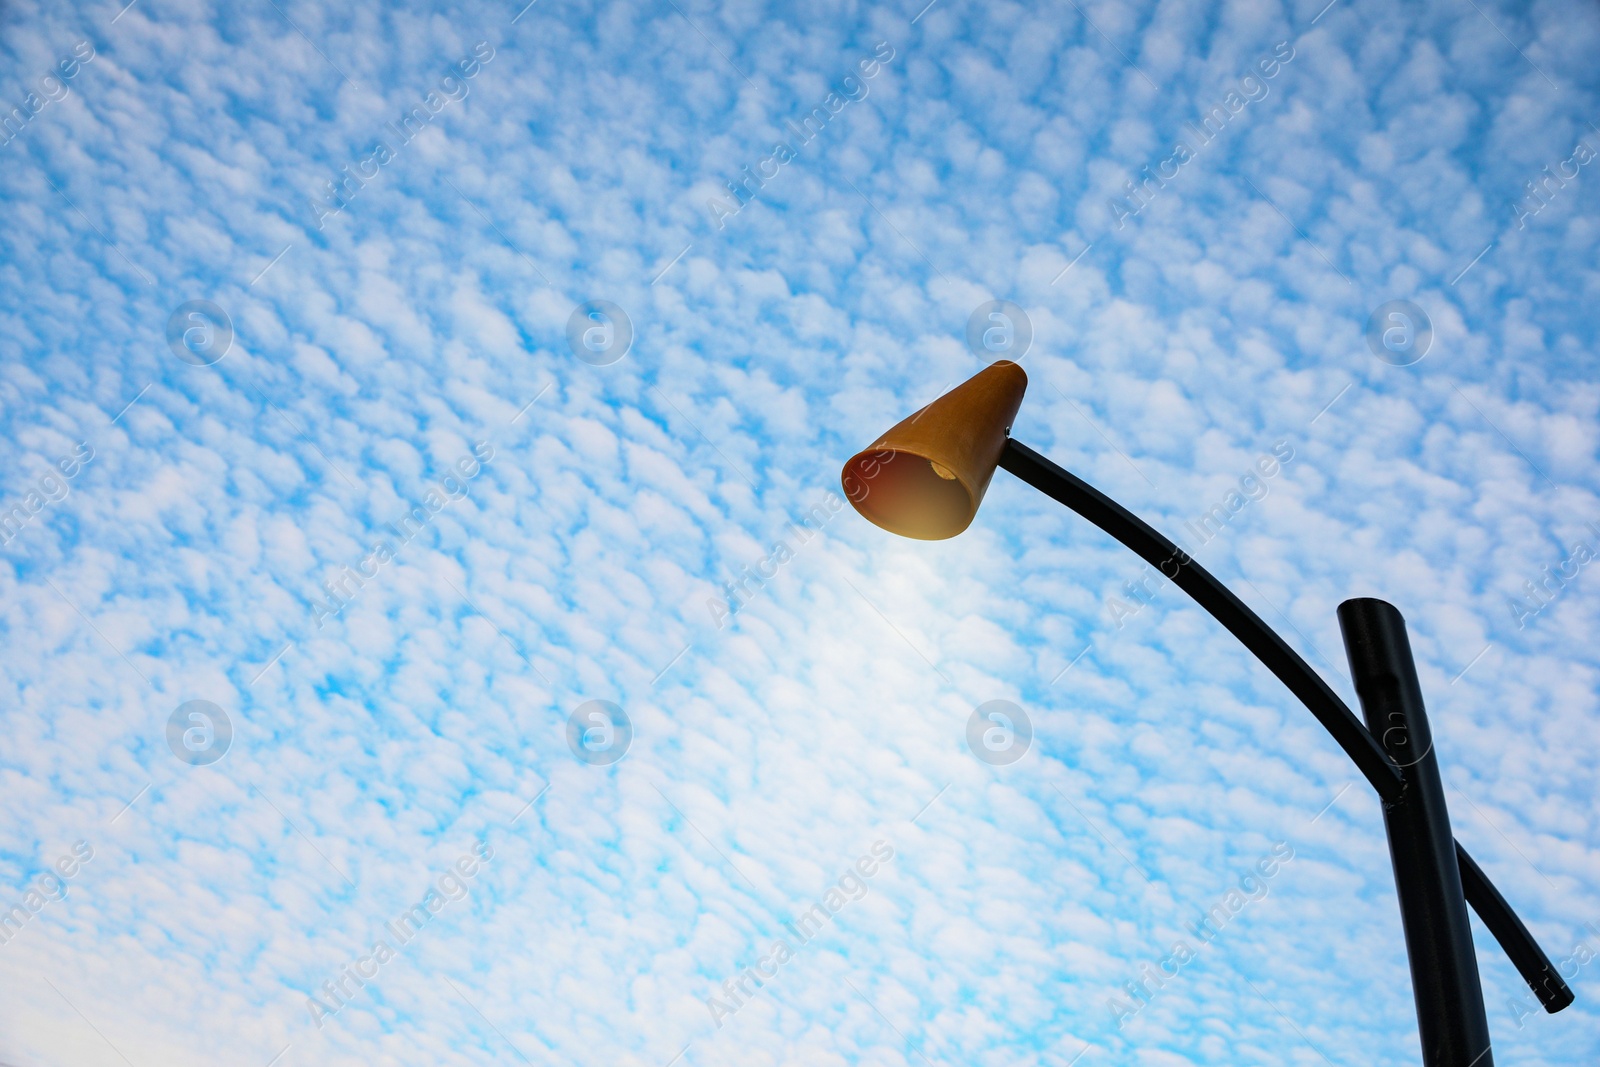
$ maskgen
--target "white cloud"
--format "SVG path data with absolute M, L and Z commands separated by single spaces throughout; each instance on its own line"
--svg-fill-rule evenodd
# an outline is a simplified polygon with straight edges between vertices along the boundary
M 749 5 L 514 9 L 344 11 L 302 3 L 229 15 L 144 0 L 129 9 L 18 7 L 0 25 L 7 67 L 23 79 L 87 35 L 99 51 L 62 100 L 5 148 L 0 363 L 7 501 L 80 439 L 98 453 L 71 491 L 6 546 L 0 903 L 75 839 L 94 843 L 94 864 L 0 953 L 8 988 L 0 1060 L 193 1063 L 222 1046 L 267 1063 L 511 1059 L 678 1063 L 1010 1063 L 1181 1062 L 1302 1061 L 1415 1058 L 1414 1019 L 1379 813 L 1344 757 L 1276 681 L 1170 587 L 1119 631 L 1103 605 L 1140 564 L 1094 529 L 1000 474 L 972 530 L 950 543 L 899 543 L 843 511 L 719 631 L 703 602 L 830 490 L 847 455 L 980 364 L 962 341 L 972 307 L 999 297 L 1024 305 L 1036 329 L 1019 435 L 1175 534 L 1280 438 L 1298 457 L 1199 556 L 1351 700 L 1333 608 L 1348 595 L 1383 595 L 1405 611 L 1440 745 L 1457 832 L 1555 956 L 1600 916 L 1591 828 L 1596 611 L 1587 571 L 1520 631 L 1503 598 L 1564 553 L 1595 507 L 1588 170 L 1520 232 L 1508 204 L 1586 130 L 1594 14 L 1576 5 L 1397 12 L 1357 0 L 1295 7 L 936 6 L 775 12 Z M 321 1032 L 303 999 L 477 838 L 497 849 L 483 884 Z M 893 868 L 721 1033 L 702 1000 L 876 838 L 897 849 Z M 1104 201 L 1278 40 L 1298 50 L 1273 87 L 1122 231 L 1109 230 Z M 1275 840 L 1294 843 L 1295 863 L 1124 1031 L 1104 1003 Z M 880 39 L 898 56 L 752 204 L 716 231 L 702 202 Z M 497 458 L 328 628 L 312 627 L 305 600 L 481 439 Z M 497 57 L 424 134 L 317 232 L 304 201 L 480 39 Z M 1564 1014 L 1513 1021 L 1516 974 L 1481 927 L 1475 931 L 1500 1063 L 1577 1062 L 1600 1049 L 1588 971 Z M 972 707 L 1003 695 L 1031 714 L 1036 750 L 1009 769 L 977 764 L 962 741 Z M 580 764 L 566 748 L 567 713 L 592 698 L 618 701 L 635 721 L 633 750 L 610 769 Z M 162 733 L 173 707 L 195 697 L 221 703 L 236 727 L 232 751 L 211 768 L 180 764 Z M 1413 299 L 1434 321 L 1434 350 L 1409 369 L 1373 360 L 1361 332 L 1373 306 Z M 221 363 L 192 368 L 165 349 L 166 316 L 195 297 L 226 308 L 237 336 Z M 626 359 L 597 369 L 568 354 L 566 317 L 592 297 L 624 306 L 636 333 Z

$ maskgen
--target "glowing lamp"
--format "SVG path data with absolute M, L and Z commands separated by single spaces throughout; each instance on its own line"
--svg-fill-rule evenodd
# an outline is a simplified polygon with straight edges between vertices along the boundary
M 875 444 L 846 462 L 841 478 L 847 496 L 866 519 L 894 534 L 922 540 L 946 539 L 961 533 L 971 524 L 1004 450 L 1027 385 L 1026 373 L 1014 362 L 1000 360 L 891 428 Z

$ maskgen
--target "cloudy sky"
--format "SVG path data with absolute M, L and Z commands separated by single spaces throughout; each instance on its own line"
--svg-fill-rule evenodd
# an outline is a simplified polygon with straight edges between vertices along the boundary
M 1 1064 L 306 1064 L 935 1065 L 1415 1064 L 1419 1044 L 1379 804 L 1310 715 L 1216 624 L 1105 535 L 1002 473 L 969 531 L 944 543 L 896 540 L 838 503 L 838 468 L 886 427 L 999 356 L 1021 359 L 1031 385 L 1013 432 L 1174 535 L 1219 505 L 1229 520 L 1197 555 L 1354 704 L 1334 609 L 1349 596 L 1382 596 L 1407 616 L 1456 831 L 1555 958 L 1600 952 L 1598 524 L 1595 246 L 1600 233 L 1600 11 L 1579 0 L 1128 2 L 1121 0 L 776 4 L 731 0 L 352 5 L 101 2 L 0 4 L 0 505 L 0 717 Z M 1577 1004 L 1547 1017 L 1474 920 L 1497 1064 L 1591 1063 L 1600 1053 L 1600 959 L 1567 965 Z M 967 743 L 974 708 L 1010 700 L 1033 732 L 1022 759 L 985 763 Z M 788 928 L 832 889 L 843 906 L 806 942 Z M 987 346 L 981 340 L 992 300 L 1015 306 Z M 1125 986 L 1184 953 L 1140 1001 Z M 1230 918 L 1205 941 L 1191 927 L 1219 904 Z

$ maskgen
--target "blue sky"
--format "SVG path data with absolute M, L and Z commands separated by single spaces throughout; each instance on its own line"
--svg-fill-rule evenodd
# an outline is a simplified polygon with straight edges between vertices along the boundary
M 1457 832 L 1555 958 L 1600 951 L 1600 827 L 1596 805 L 1596 363 L 1600 13 L 1580 2 L 1106 3 L 710 4 L 231 5 L 9 4 L 0 15 L 0 111 L 16 110 L 0 151 L 0 433 L 3 583 L 0 908 L 24 907 L 1 947 L 0 1063 L 485 1064 L 1414 1064 L 1419 1047 L 1379 805 L 1307 712 L 1215 624 L 1147 570 L 1089 525 L 1000 473 L 973 527 L 950 542 L 897 541 L 831 500 L 842 462 L 892 423 L 996 357 L 966 344 L 972 312 L 1005 299 L 1029 317 L 1028 394 L 1013 432 L 1173 535 L 1242 488 L 1252 497 L 1197 555 L 1354 704 L 1334 610 L 1348 596 L 1384 597 L 1407 616 Z M 1573 966 L 1574 1007 L 1529 1015 L 1515 970 L 1474 925 L 1498 1064 L 1589 1063 L 1600 1053 L 1599 960 Z M 840 880 L 856 896 L 725 1019 L 709 1004 Z M 993 767 L 967 748 L 968 717 L 991 699 L 1023 707 L 1034 739 L 1021 761 Z M 1433 337 L 1420 361 L 1377 359 L 1364 334 L 1374 309 L 1400 299 L 1423 310 Z M 624 709 L 632 741 L 616 763 L 577 759 L 567 720 L 590 700 Z M 568 321 L 592 300 L 622 308 L 633 338 L 621 358 L 574 352 Z M 1196 951 L 1133 1015 L 1113 1003 L 1183 940 Z M 177 709 L 195 700 L 219 707 L 232 733 L 220 760 L 195 759 L 223 734 Z M 766 574 L 736 614 L 715 605 L 746 569 Z M 1237 913 L 1204 945 L 1189 927 L 1233 898 Z M 403 941 L 388 926 L 419 904 L 428 918 Z

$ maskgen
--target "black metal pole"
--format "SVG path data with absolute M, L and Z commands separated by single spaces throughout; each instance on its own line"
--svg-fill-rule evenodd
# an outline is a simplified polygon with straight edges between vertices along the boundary
M 1352 675 L 1368 729 L 1401 768 L 1406 787 L 1397 799 L 1384 799 L 1384 813 L 1414 991 L 1424 1067 L 1493 1067 L 1488 1026 L 1459 867 L 1437 760 L 1403 618 L 1395 607 L 1381 600 L 1364 598 L 1345 601 L 1337 610 Z
M 1407 779 L 1399 765 L 1317 673 L 1225 586 L 1173 543 L 1121 505 L 1076 476 L 1020 442 L 1008 438 L 998 466 L 1082 516 L 1154 566 L 1229 630 L 1311 710 L 1385 800 L 1399 799 L 1407 788 Z M 1460 883 L 1468 901 L 1509 956 L 1549 1013 L 1558 1012 L 1573 1002 L 1573 994 L 1527 928 L 1458 842 L 1454 847 Z
M 1341 699 L 1296 652 L 1231 591 L 1170 540 L 1103 493 L 1020 442 L 1008 438 L 998 465 L 1075 511 L 1116 538 L 1177 585 L 1222 624 L 1300 699 L 1335 739 L 1382 797 L 1398 796 L 1403 778 L 1394 764 Z
M 1527 928 L 1471 856 L 1457 842 L 1455 848 L 1463 889 L 1467 902 L 1495 937 L 1548 1013 L 1557 1013 L 1574 1003 L 1574 994 Z

